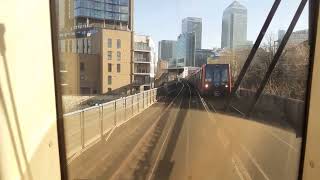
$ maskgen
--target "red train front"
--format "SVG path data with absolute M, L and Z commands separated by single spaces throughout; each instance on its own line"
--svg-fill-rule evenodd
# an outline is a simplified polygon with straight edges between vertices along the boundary
M 192 75 L 189 79 L 194 86 L 197 87 L 201 95 L 208 96 L 224 96 L 228 95 L 231 91 L 231 74 L 230 65 L 228 64 L 207 64 L 202 66 L 201 70 Z

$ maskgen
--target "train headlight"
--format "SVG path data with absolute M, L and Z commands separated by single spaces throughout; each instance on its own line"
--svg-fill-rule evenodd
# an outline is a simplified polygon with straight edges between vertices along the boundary
M 226 83 L 225 87 L 228 88 L 229 87 Z
M 207 84 L 205 84 L 205 88 L 208 88 L 210 86 Z

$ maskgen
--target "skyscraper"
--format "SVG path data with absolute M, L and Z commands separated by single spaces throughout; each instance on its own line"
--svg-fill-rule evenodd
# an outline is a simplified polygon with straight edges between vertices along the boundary
M 195 33 L 182 33 L 178 38 L 176 49 L 176 55 L 175 59 L 176 63 L 176 67 L 194 67 L 195 65 Z
M 241 4 L 237 1 L 235 1 L 225 9 L 223 14 L 222 25 L 222 27 L 221 48 L 228 48 L 233 49 L 237 48 L 241 46 L 247 45 L 247 8 Z
M 160 60 L 170 61 L 171 60 L 175 57 L 175 53 L 176 45 L 177 41 L 169 40 L 163 40 L 159 42 L 158 52 L 158 56 Z
M 195 33 L 195 48 L 197 49 L 201 49 L 202 43 L 202 19 L 200 18 L 192 17 L 188 17 L 182 20 L 182 34 L 185 33 Z

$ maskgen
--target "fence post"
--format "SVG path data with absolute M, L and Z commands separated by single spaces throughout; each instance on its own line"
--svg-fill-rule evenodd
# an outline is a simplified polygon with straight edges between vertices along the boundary
M 115 100 L 114 103 L 114 126 L 118 125 L 117 124 L 117 100 Z
M 101 133 L 101 140 L 103 137 L 103 132 L 104 134 L 103 127 L 103 105 L 98 105 L 100 106 L 99 110 L 99 114 L 101 115 L 99 115 L 101 123 L 100 122 L 101 125 L 101 129 L 100 127 Z
M 144 93 L 145 95 L 144 91 L 142 92 L 143 98 L 143 110 L 145 107 L 145 100 Z
M 132 117 L 134 114 L 134 105 L 133 107 L 134 99 L 135 95 L 133 96 L 131 96 L 132 102 L 131 107 L 132 105 Z
M 137 100 L 138 108 L 138 114 L 140 111 L 140 92 L 137 96 Z
M 128 120 L 127 119 L 127 117 L 126 112 L 127 114 L 127 108 L 126 110 L 127 106 L 127 103 L 126 105 L 127 99 L 125 96 L 124 101 L 124 121 Z
M 80 120 L 81 132 L 80 130 L 81 134 L 81 144 L 83 150 L 85 148 L 85 144 L 84 129 L 84 125 L 85 127 L 84 122 L 84 111 L 81 111 L 80 114 Z
M 151 90 L 152 94 L 151 99 L 152 103 L 154 103 L 154 92 L 155 91 Z

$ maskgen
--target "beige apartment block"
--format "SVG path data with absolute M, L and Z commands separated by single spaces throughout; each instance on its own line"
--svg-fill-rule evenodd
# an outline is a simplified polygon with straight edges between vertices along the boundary
M 61 83 L 63 94 L 74 95 L 88 95 L 103 94 L 117 90 L 118 93 L 119 90 L 128 91 L 131 83 L 132 51 L 132 31 L 105 29 L 99 29 L 96 33 L 88 35 L 84 37 L 77 37 L 65 38 L 60 40 L 60 57 L 61 65 L 60 69 L 61 79 Z
M 131 84 L 132 50 L 132 32 L 128 31 L 114 30 L 106 29 L 102 29 L 101 34 L 101 65 L 101 89 L 102 93 L 104 93 L 120 89 Z

